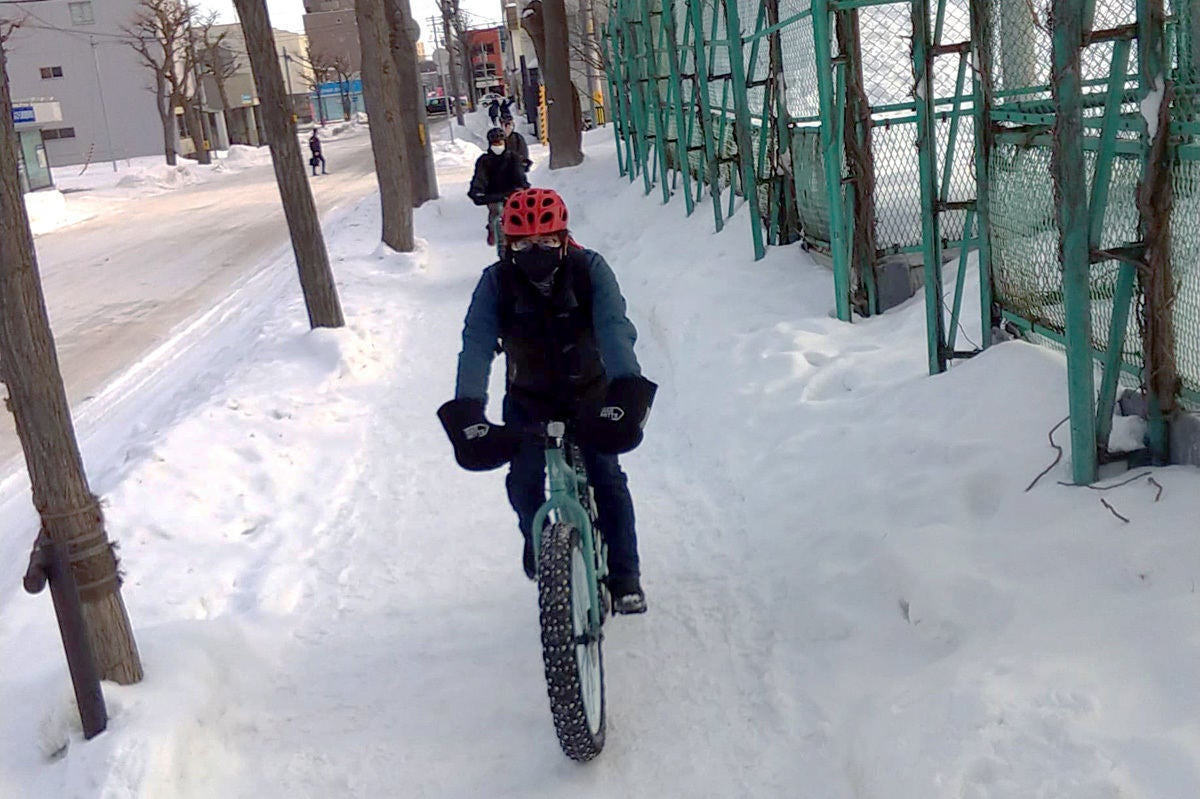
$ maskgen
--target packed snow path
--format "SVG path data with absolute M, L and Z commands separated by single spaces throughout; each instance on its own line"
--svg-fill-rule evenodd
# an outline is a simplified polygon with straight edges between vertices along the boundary
M 44 291 L 69 400 L 75 406 L 166 341 L 179 325 L 218 304 L 239 282 L 291 247 L 270 159 L 255 166 L 180 190 L 153 191 L 153 176 L 125 172 L 119 185 L 85 194 L 69 193 L 70 200 L 91 207 L 96 215 L 86 221 L 37 237 L 35 244 Z M 377 188 L 368 136 L 364 129 L 349 137 L 326 142 L 331 172 L 311 181 L 319 214 L 361 198 Z M 9 414 L 0 423 L 0 465 L 19 452 Z M 176 178 L 183 181 L 195 165 L 181 159 Z M 108 163 L 93 164 L 88 171 L 107 178 Z M 172 175 L 164 166 L 152 175 Z
M 704 212 L 686 220 L 678 202 L 664 209 L 615 177 L 611 131 L 588 135 L 588 162 L 575 170 L 534 176 L 567 196 L 577 239 L 609 257 L 629 301 L 644 372 L 662 385 L 643 447 L 625 459 L 637 508 L 649 612 L 606 627 L 609 742 L 599 759 L 582 767 L 559 754 L 543 690 L 534 587 L 521 576 L 519 536 L 504 497 L 502 471 L 471 475 L 456 469 L 433 410 L 451 394 L 462 316 L 486 256 L 481 213 L 463 197 L 474 148 L 438 147 L 443 199 L 418 211 L 422 251 L 405 257 L 378 249 L 378 201 L 367 201 L 329 226 L 348 329 L 308 332 L 289 263 L 242 289 L 238 314 L 189 336 L 190 355 L 170 360 L 146 395 L 84 436 L 90 470 L 125 558 L 125 594 L 148 672 L 143 685 L 105 688 L 113 717 L 109 732 L 85 744 L 76 727 L 48 599 L 11 594 L 0 612 L 0 661 L 23 664 L 0 675 L 0 796 L 45 797 L 811 797 L 815 799 L 1169 799 L 1200 795 L 1200 700 L 1194 687 L 1200 627 L 1197 469 L 1156 470 L 1162 496 L 1143 479 L 1102 495 L 1132 520 L 1123 525 L 1089 492 L 1055 485 L 1070 473 L 1064 462 L 1028 494 L 1023 489 L 1053 456 L 1044 435 L 1065 413 L 1063 361 L 1053 352 L 1008 343 L 935 379 L 924 375 L 924 311 L 919 299 L 880 318 L 844 325 L 831 318 L 832 277 L 793 246 L 750 264 L 743 213 L 719 236 Z M 0 585 L 14 586 L 33 523 L 26 498 L 10 487 L 0 548 Z M 494 369 L 492 417 L 503 379 Z

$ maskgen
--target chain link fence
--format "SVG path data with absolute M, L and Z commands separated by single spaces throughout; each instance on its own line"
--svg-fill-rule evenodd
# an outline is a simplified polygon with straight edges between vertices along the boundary
M 611 0 L 608 35 L 609 73 L 623 171 L 650 191 L 686 193 L 689 214 L 710 203 L 717 228 L 743 203 L 751 207 L 756 256 L 769 244 L 801 241 L 833 262 L 839 317 L 878 311 L 870 295 L 882 259 L 904 255 L 937 284 L 928 301 L 940 303 L 940 261 L 964 250 L 979 248 L 986 327 L 1008 320 L 1032 337 L 1062 347 L 1073 324 L 1064 295 L 1063 239 L 1083 232 L 1061 230 L 1054 136 L 1060 107 L 1053 70 L 1056 36 L 1064 36 L 1051 14 L 1051 5 L 1081 14 L 1085 39 L 1075 45 L 1082 98 L 1083 156 L 1067 167 L 1083 174 L 1088 214 L 1088 337 L 1096 363 L 1114 362 L 1125 383 L 1147 389 L 1150 375 L 1173 382 L 1179 405 L 1200 411 L 1200 0 L 1042 0 Z M 939 309 L 931 317 L 931 369 L 958 355 L 945 346 Z M 1151 187 L 1174 196 L 1157 211 Z M 1166 138 L 1153 135 L 1160 120 L 1170 129 Z

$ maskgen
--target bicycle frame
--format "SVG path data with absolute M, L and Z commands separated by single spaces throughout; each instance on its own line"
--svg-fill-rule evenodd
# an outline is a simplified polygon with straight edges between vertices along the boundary
M 502 215 L 499 211 L 502 210 L 503 204 L 489 204 L 489 214 L 491 213 L 492 205 L 498 205 L 497 212 L 495 216 L 489 219 L 489 223 L 491 226 L 496 247 L 497 255 L 498 259 L 502 259 L 506 245 L 506 238 L 503 232 Z
M 549 486 L 549 497 L 536 514 L 533 521 L 533 543 L 535 553 L 541 553 L 541 533 L 547 518 L 575 524 L 579 531 L 585 551 L 590 605 L 589 624 L 597 630 L 602 623 L 599 598 L 599 582 L 607 573 L 606 560 L 601 552 L 602 538 L 594 526 L 588 507 L 594 508 L 594 502 L 587 493 L 590 489 L 581 454 L 577 446 L 565 438 L 566 425 L 561 422 L 549 422 L 546 427 L 546 462 Z M 567 447 L 571 448 L 573 457 L 568 459 Z M 583 498 L 587 498 L 588 506 L 583 505 Z

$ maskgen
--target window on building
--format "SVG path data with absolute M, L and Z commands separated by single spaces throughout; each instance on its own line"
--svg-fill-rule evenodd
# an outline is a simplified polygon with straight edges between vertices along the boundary
M 70 11 L 71 21 L 73 25 L 91 25 L 95 24 L 92 1 L 88 0 L 84 2 L 70 2 L 68 5 Z
M 40 68 L 41 78 L 44 80 L 63 77 L 63 68 L 60 66 L 54 66 L 50 67 L 44 67 Z
M 59 139 L 68 139 L 75 138 L 76 134 L 73 127 L 65 127 L 61 128 L 42 129 L 42 137 L 44 141 Z
M 493 43 L 483 43 L 482 47 L 483 51 L 489 54 L 494 54 L 495 50 Z

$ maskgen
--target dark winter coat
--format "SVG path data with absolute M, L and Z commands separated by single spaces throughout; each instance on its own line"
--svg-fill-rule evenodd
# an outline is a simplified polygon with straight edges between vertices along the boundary
M 517 158 L 506 150 L 503 154 L 497 155 L 489 150 L 477 159 L 474 174 L 467 193 L 477 206 L 501 202 L 511 193 L 516 190 L 529 187 L 525 172 Z
M 526 172 L 533 163 L 529 158 L 529 152 L 528 147 L 522 135 L 514 129 L 505 139 L 506 147 L 506 151 L 512 153 L 519 161 Z
M 505 352 L 507 364 L 506 392 L 531 414 L 543 418 L 562 413 L 574 413 L 587 404 L 602 401 L 607 383 L 616 377 L 641 375 L 633 347 L 638 333 L 626 315 L 626 305 L 610 267 L 597 252 L 572 246 L 556 274 L 549 298 L 542 295 L 508 259 L 486 268 L 473 294 L 463 330 L 463 348 L 458 361 L 456 398 L 485 399 L 492 362 L 498 350 Z
M 308 143 L 312 156 L 318 156 L 322 155 L 322 148 L 320 140 L 315 136 L 309 139 Z

